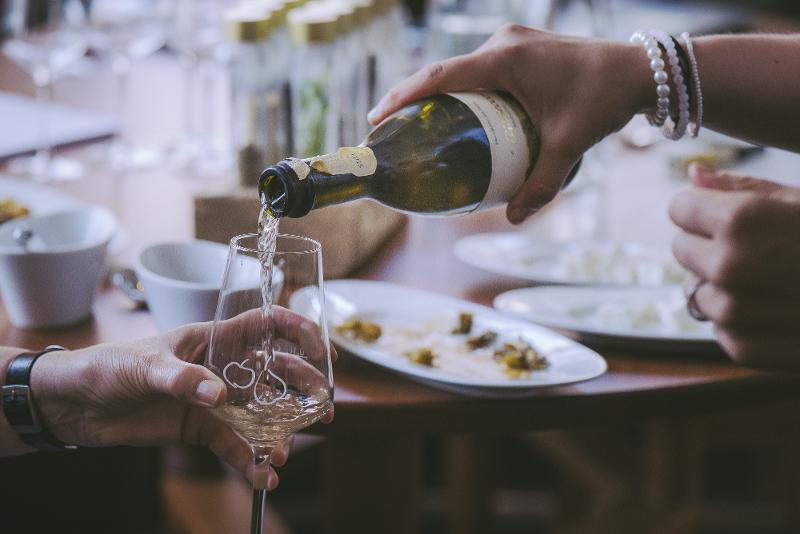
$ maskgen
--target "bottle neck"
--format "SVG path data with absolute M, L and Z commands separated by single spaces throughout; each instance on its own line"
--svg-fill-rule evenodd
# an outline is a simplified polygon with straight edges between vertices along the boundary
M 349 173 L 345 174 L 329 174 L 313 171 L 307 179 L 312 183 L 313 196 L 313 205 L 312 210 L 332 205 L 339 204 L 353 200 L 369 197 L 369 185 L 371 176 L 360 177 Z
M 370 149 L 363 147 L 339 149 L 339 153 L 314 157 L 307 160 L 290 158 L 268 168 L 262 173 L 259 183 L 259 194 L 263 206 L 274 217 L 302 217 L 312 210 L 371 196 L 371 185 L 375 182 L 374 177 L 377 170 L 377 163 Z
M 374 181 L 374 176 L 377 169 L 377 160 L 372 149 L 364 146 L 357 147 L 341 147 L 334 153 L 317 156 L 306 160 L 310 173 L 307 179 L 311 182 L 313 193 L 313 209 L 341 203 L 370 196 L 370 186 Z

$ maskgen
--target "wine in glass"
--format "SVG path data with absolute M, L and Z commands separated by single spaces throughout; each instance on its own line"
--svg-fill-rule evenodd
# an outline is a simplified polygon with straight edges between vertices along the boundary
M 275 447 L 298 431 L 322 419 L 333 407 L 333 384 L 330 347 L 325 317 L 320 244 L 308 238 L 284 235 L 276 235 L 274 251 L 259 246 L 258 234 L 243 234 L 231 240 L 227 262 L 205 365 L 221 378 L 227 386 L 226 402 L 215 410 L 215 414 L 226 422 L 253 447 L 256 470 L 255 482 L 259 479 L 259 472 L 268 472 L 270 454 Z M 262 534 L 266 490 L 254 489 L 252 533 Z M 314 311 L 314 317 L 301 316 L 284 306 L 296 298 L 302 298 Z
M 30 74 L 36 87 L 37 109 L 37 147 L 34 157 L 10 168 L 13 173 L 31 176 L 41 181 L 62 181 L 81 177 L 82 169 L 76 162 L 61 158 L 53 158 L 49 128 L 48 105 L 52 100 L 53 79 L 62 74 L 85 54 L 87 47 L 84 30 L 85 24 L 85 10 L 80 0 L 12 0 L 2 11 L 2 22 L 5 38 L 2 42 L 2 52 Z

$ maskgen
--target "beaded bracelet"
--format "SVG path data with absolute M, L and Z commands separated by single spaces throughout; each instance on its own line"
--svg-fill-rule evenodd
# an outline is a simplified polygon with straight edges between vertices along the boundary
M 665 121 L 662 131 L 665 137 L 674 140 L 678 140 L 684 136 L 690 119 L 688 93 L 687 88 L 679 62 L 676 48 L 671 38 L 667 33 L 657 30 L 651 30 L 650 33 L 663 47 L 666 51 L 669 64 L 671 69 L 673 82 L 675 85 L 678 98 L 678 119 L 674 126 Z
M 647 115 L 648 122 L 654 126 L 660 127 L 664 125 L 669 114 L 670 99 L 669 101 L 670 88 L 667 83 L 668 79 L 668 75 L 665 69 L 665 64 L 662 58 L 662 53 L 655 38 L 650 33 L 642 31 L 637 31 L 630 37 L 630 42 L 643 45 L 646 51 L 647 56 L 650 61 L 650 66 L 653 71 L 653 79 L 656 84 L 656 92 L 657 96 L 656 109 L 655 113 Z
M 684 77 L 687 81 L 686 85 L 689 105 L 690 110 L 694 101 L 694 94 L 693 96 L 694 87 L 691 81 L 690 76 L 691 70 L 688 56 L 684 49 L 684 45 L 681 44 L 675 36 L 670 36 L 673 43 L 676 49 L 677 54 L 680 67 Z M 673 120 L 677 122 L 677 115 L 672 116 Z
M 690 66 L 691 73 L 694 89 L 695 111 L 695 115 L 694 126 L 689 129 L 691 137 L 697 137 L 702 126 L 703 112 L 703 99 L 699 71 L 696 56 L 694 52 L 692 41 L 688 32 L 684 32 L 680 35 L 685 44 Z

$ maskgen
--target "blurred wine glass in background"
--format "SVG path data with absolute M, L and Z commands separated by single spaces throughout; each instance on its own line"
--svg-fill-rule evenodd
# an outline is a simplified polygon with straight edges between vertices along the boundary
M 178 53 L 183 72 L 183 115 L 182 134 L 175 147 L 174 160 L 180 166 L 194 166 L 198 170 L 212 173 L 223 170 L 231 164 L 230 148 L 218 131 L 216 117 L 218 111 L 216 93 L 217 86 L 223 66 L 229 62 L 231 51 L 224 34 L 224 12 L 227 7 L 234 4 L 234 0 L 175 0 L 173 24 L 170 33 L 169 46 Z
M 37 148 L 34 157 L 15 161 L 10 167 L 11 173 L 26 175 L 43 182 L 55 182 L 77 179 L 83 174 L 82 166 L 76 162 L 65 158 L 54 158 L 52 154 L 52 144 L 49 128 L 48 106 L 52 101 L 53 81 L 86 54 L 87 46 L 85 30 L 86 16 L 84 6 L 80 0 L 8 0 L 1 13 L 4 39 L 2 43 L 2 52 L 30 74 L 36 87 L 37 109 Z
M 505 23 L 512 22 L 527 24 L 529 12 L 536 6 L 545 6 L 548 11 L 552 0 L 543 0 L 531 2 L 524 0 L 497 0 L 490 2 L 479 0 L 430 0 L 428 15 L 428 27 L 430 28 L 428 61 L 434 61 L 471 52 L 479 47 L 498 29 Z
M 92 50 L 109 60 L 115 80 L 115 87 L 112 108 L 117 115 L 121 131 L 112 144 L 109 153 L 103 155 L 115 170 L 126 170 L 146 167 L 159 162 L 159 151 L 153 147 L 136 147 L 130 140 L 130 132 L 126 125 L 125 115 L 132 63 L 153 53 L 163 47 L 166 41 L 172 7 L 171 0 L 93 0 L 88 4 L 89 24 L 89 40 Z

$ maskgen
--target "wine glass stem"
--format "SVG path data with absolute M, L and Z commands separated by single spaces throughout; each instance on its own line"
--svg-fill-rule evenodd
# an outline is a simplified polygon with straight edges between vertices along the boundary
M 183 129 L 184 141 L 191 143 L 195 142 L 197 134 L 196 122 L 194 115 L 195 83 L 196 79 L 198 60 L 190 53 L 183 53 L 181 59 L 183 70 L 183 78 L 182 83 L 183 95 L 182 99 L 183 107 Z
M 267 490 L 254 487 L 253 496 L 251 528 L 251 534 L 264 534 L 264 519 L 266 503 Z M 254 482 L 259 480 L 258 471 L 263 468 L 265 472 L 264 479 L 264 485 L 268 482 L 269 469 L 270 463 L 270 452 L 256 451 L 254 457 L 255 466 L 254 477 Z
M 130 84 L 131 60 L 127 53 L 123 52 L 113 54 L 111 62 L 115 81 L 114 110 L 116 114 L 120 130 L 120 134 L 116 137 L 112 143 L 112 151 L 117 155 L 121 155 L 126 145 L 127 139 L 128 129 L 125 124 L 125 112 Z
M 53 87 L 52 74 L 49 67 L 45 66 L 39 66 L 34 73 L 33 77 L 36 89 L 37 130 L 36 137 L 36 143 L 37 147 L 33 160 L 33 167 L 36 178 L 45 180 L 52 154 L 51 142 L 49 132 L 49 112 L 48 107 L 52 100 Z
M 215 137 L 215 119 L 214 115 L 216 110 L 214 99 L 215 94 L 214 61 L 213 59 L 206 60 L 202 74 L 203 96 L 203 101 L 204 125 L 203 125 L 206 142 L 209 144 L 209 148 L 213 148 L 213 141 Z

